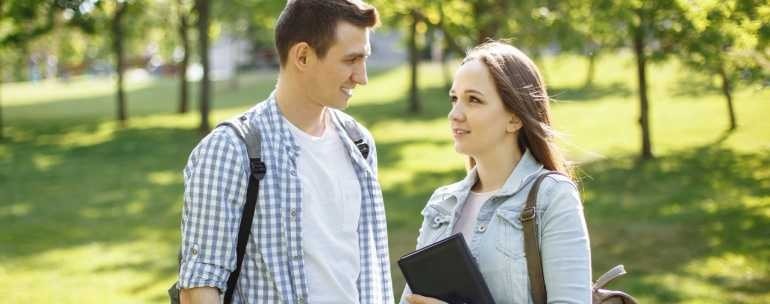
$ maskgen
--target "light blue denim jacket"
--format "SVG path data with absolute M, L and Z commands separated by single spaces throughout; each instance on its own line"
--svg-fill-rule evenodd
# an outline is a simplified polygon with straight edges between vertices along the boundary
M 527 150 L 505 183 L 482 207 L 479 213 L 474 234 L 466 237 L 469 241 L 469 247 L 497 304 L 513 303 L 520 304 L 532 303 L 524 246 L 524 236 L 519 216 L 534 180 L 539 174 L 547 171 Z M 580 197 L 575 184 L 566 177 L 558 175 L 550 175 L 542 182 L 537 198 L 537 224 L 548 303 L 591 303 L 591 264 L 589 240 Z M 437 188 L 421 213 L 424 218 L 417 241 L 417 248 L 421 248 L 450 235 L 461 214 L 462 209 L 471 188 L 478 178 L 474 168 L 461 182 Z M 411 293 L 407 285 L 403 295 Z M 402 295 L 401 303 L 407 303 Z

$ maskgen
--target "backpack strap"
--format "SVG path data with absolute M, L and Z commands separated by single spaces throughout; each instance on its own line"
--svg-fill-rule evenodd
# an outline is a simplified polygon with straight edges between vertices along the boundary
M 239 117 L 232 118 L 221 123 L 216 127 L 223 126 L 230 127 L 244 144 L 246 145 L 247 151 L 250 161 L 253 159 L 261 159 L 261 136 L 258 129 L 252 127 L 252 125 L 247 123 L 248 118 L 245 114 Z
M 261 139 L 259 130 L 248 123 L 248 117 L 244 115 L 221 123 L 217 126 L 225 126 L 234 130 L 236 134 L 245 145 L 249 159 L 250 165 L 249 164 L 250 171 L 246 199 L 246 203 L 241 217 L 237 239 L 237 261 L 235 270 L 231 273 L 228 279 L 226 292 L 224 298 L 224 303 L 228 304 L 232 303 L 232 299 L 243 261 L 256 207 L 259 190 L 259 182 L 264 176 L 266 172 L 266 166 L 261 157 Z
M 564 175 L 561 173 L 553 171 L 549 171 L 539 175 L 535 181 L 528 195 L 524 208 L 521 213 L 520 220 L 523 226 L 525 255 L 526 257 L 532 296 L 534 304 L 545 304 L 547 299 L 546 289 L 543 272 L 539 243 L 537 236 L 536 209 L 538 191 L 541 184 L 545 177 L 554 174 Z
M 617 265 L 601 276 L 596 281 L 593 285 L 592 288 L 595 290 L 603 288 L 610 282 L 626 273 L 625 269 L 623 265 Z
M 333 114 L 338 120 L 347 134 L 352 140 L 355 145 L 358 149 L 364 159 L 368 159 L 369 154 L 370 150 L 369 146 L 365 139 L 364 135 L 359 126 L 354 120 L 346 117 L 341 117 L 335 113 Z

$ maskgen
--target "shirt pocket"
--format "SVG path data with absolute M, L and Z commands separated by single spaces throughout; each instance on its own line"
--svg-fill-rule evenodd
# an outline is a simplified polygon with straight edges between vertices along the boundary
M 525 257 L 524 247 L 523 226 L 520 220 L 520 211 L 507 210 L 503 209 L 497 211 L 495 219 L 497 226 L 495 237 L 496 239 L 496 248 L 507 257 L 512 260 L 519 260 Z
M 433 205 L 430 205 L 423 210 L 422 214 L 424 217 L 424 222 L 421 233 L 421 240 L 419 243 L 424 246 L 432 243 L 436 241 L 441 237 L 447 235 L 447 230 L 452 217 L 450 212 L 442 207 Z

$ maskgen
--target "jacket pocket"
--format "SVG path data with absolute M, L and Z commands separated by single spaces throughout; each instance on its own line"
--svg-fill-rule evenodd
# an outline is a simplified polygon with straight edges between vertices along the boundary
M 521 259 L 525 256 L 524 247 L 523 227 L 520 220 L 520 211 L 504 210 L 499 209 L 496 213 L 495 224 L 498 225 L 495 236 L 497 249 L 510 259 Z
M 447 235 L 447 230 L 452 218 L 451 213 L 447 210 L 439 206 L 429 205 L 423 210 L 422 214 L 424 217 L 424 221 L 421 229 L 420 246 L 421 247 L 431 244 L 443 236 Z

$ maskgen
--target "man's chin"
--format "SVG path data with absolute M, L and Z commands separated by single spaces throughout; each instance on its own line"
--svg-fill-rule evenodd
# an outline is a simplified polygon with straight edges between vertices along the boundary
M 345 98 L 334 102 L 334 103 L 329 104 L 326 106 L 339 110 L 344 110 L 348 107 L 349 103 L 349 98 Z

